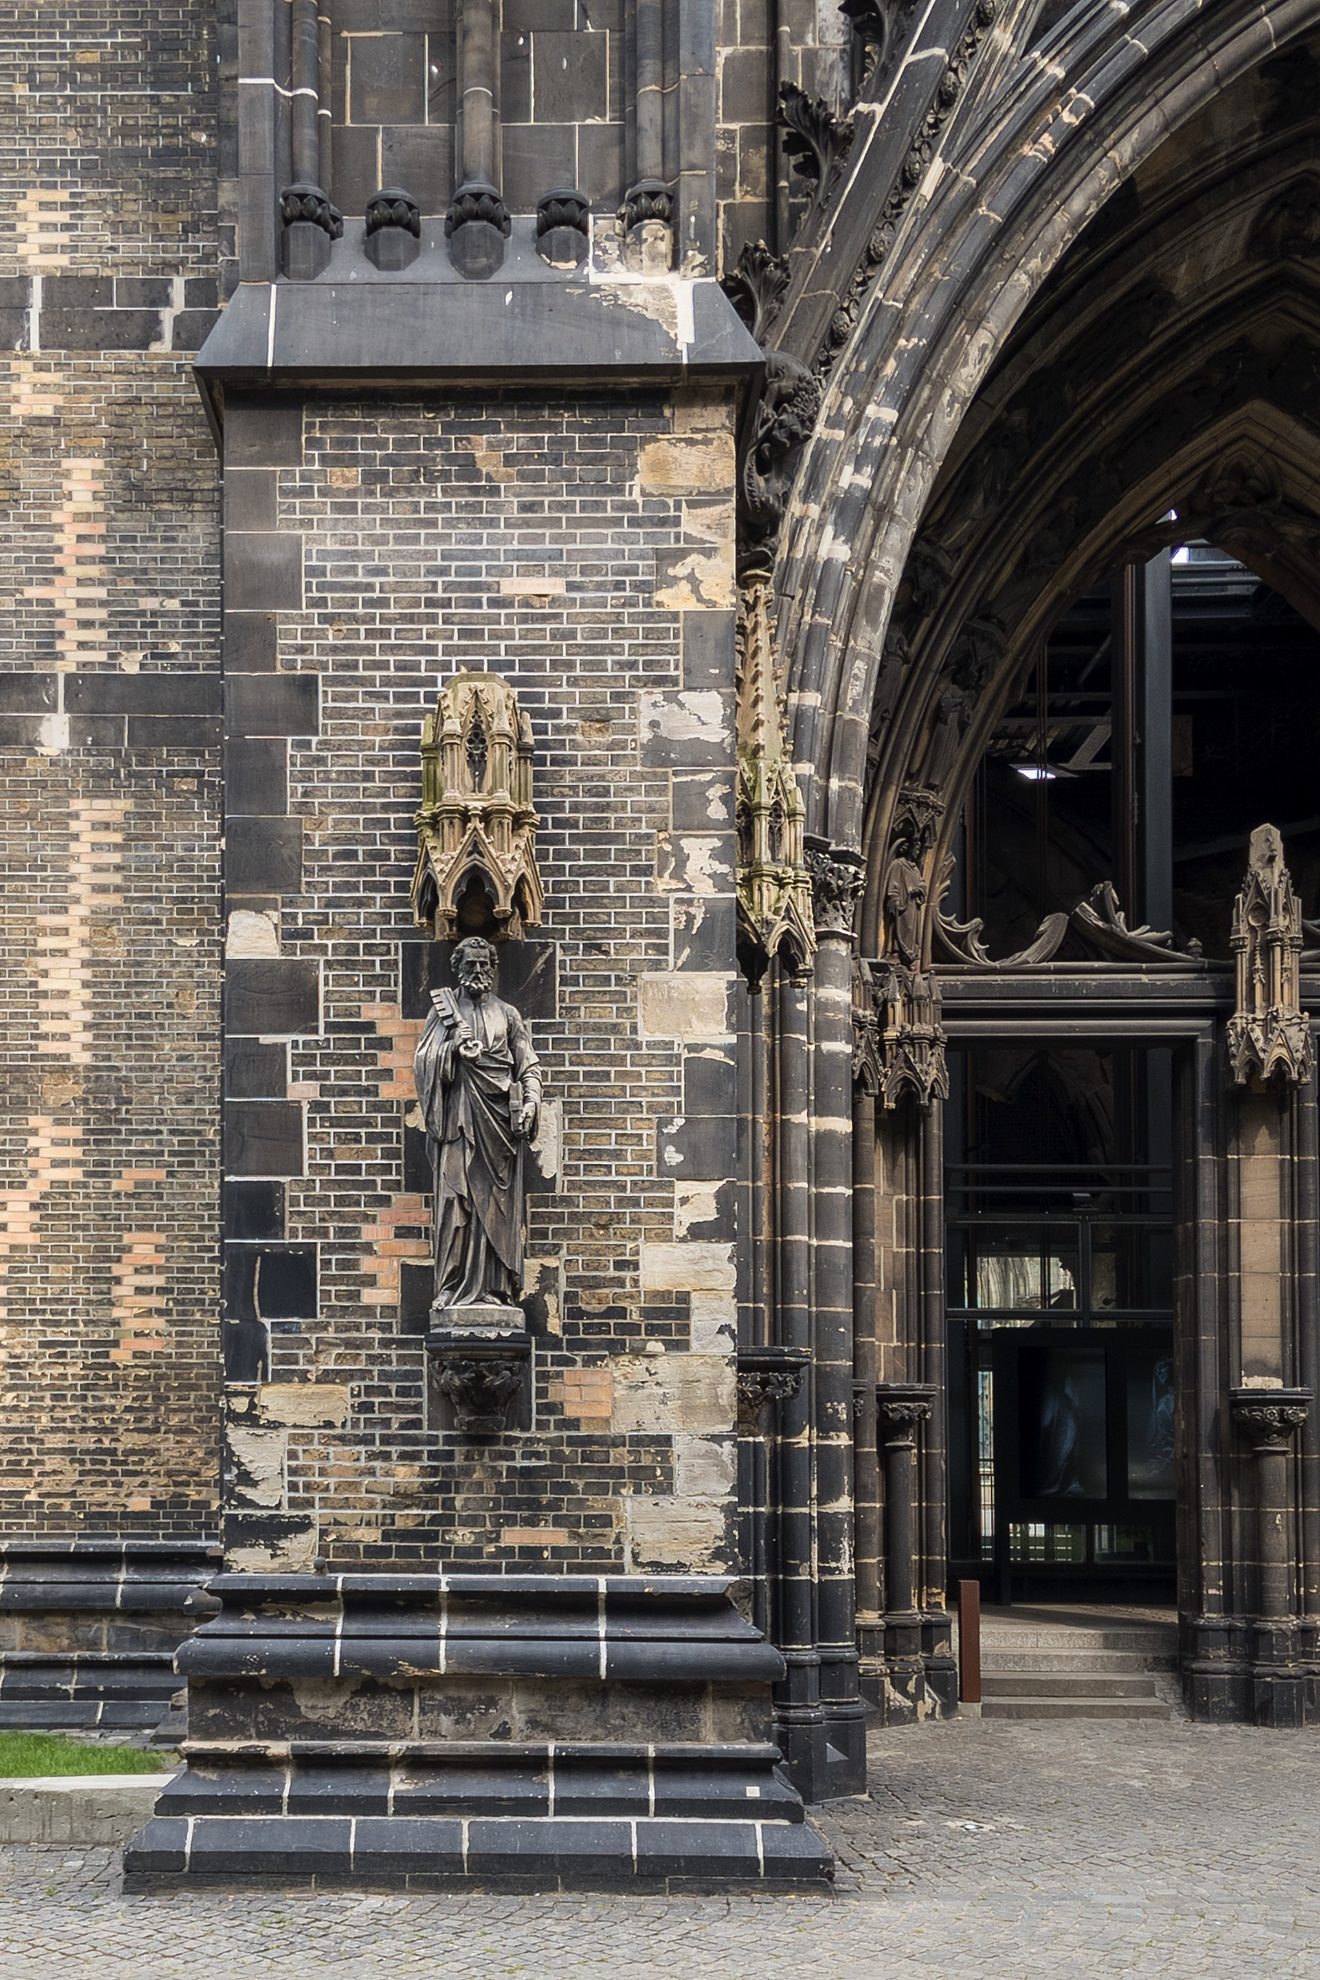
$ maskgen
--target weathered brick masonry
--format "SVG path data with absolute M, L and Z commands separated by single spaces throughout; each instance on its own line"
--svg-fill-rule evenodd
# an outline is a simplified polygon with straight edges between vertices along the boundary
M 214 1523 L 218 1281 L 214 1213 L 218 1186 L 219 606 L 217 462 L 189 368 L 217 304 L 215 9 L 209 7 L 2 6 L 0 14 L 0 495 L 5 509 L 0 541 L 0 994 L 4 1108 L 0 1184 L 0 1530 L 6 1535 L 202 1536 Z
M 620 395 L 496 395 L 227 402 L 229 767 L 229 1410 L 231 1559 L 285 1564 L 487 1560 L 687 1568 L 726 1564 L 733 1457 L 733 1070 L 729 1012 L 734 940 L 731 855 L 733 632 L 732 404 L 722 390 Z M 532 1199 L 530 1316 L 537 1340 L 532 1430 L 493 1446 L 466 1444 L 428 1422 L 423 1338 L 430 1292 L 425 1162 L 409 1071 L 429 983 L 444 980 L 442 959 L 413 930 L 408 907 L 422 722 L 441 679 L 470 666 L 502 673 L 534 723 L 546 920 L 534 939 L 506 950 L 504 985 L 532 1021 L 562 1156 L 557 1185 Z

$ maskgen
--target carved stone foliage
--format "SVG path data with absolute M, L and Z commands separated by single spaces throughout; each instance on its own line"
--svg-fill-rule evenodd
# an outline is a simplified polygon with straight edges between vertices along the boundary
M 1177 951 L 1173 932 L 1156 930 L 1146 924 L 1130 928 L 1113 883 L 1105 880 L 1096 886 L 1087 900 L 1073 908 L 1072 918 L 1080 933 L 1108 959 L 1141 961 L 1158 960 L 1201 961 L 1201 945 L 1193 939 L 1184 952 Z
M 982 939 L 985 924 L 980 916 L 962 922 L 943 910 L 942 903 L 951 883 L 955 862 L 951 856 L 945 860 L 941 875 L 933 932 L 937 946 L 949 960 L 980 969 L 1004 971 L 1038 966 L 1053 959 L 1061 945 L 1069 927 L 1069 916 L 1062 912 L 1051 913 L 1042 920 L 1033 941 L 1021 950 L 1003 958 L 992 958 Z
M 281 219 L 286 227 L 307 222 L 318 228 L 333 240 L 341 239 L 343 232 L 343 216 L 322 189 L 314 185 L 301 183 L 288 186 L 282 191 L 280 201 Z
M 1300 975 L 1303 934 L 1301 907 L 1292 887 L 1279 831 L 1265 824 L 1251 834 L 1248 872 L 1235 902 L 1231 942 L 1235 969 L 1235 1009 L 1227 1027 L 1227 1045 L 1234 1083 L 1247 1088 L 1304 1084 L 1314 1066 L 1308 1020 L 1300 1005 Z
M 880 1418 L 886 1434 L 886 1441 L 893 1443 L 914 1441 L 917 1431 L 931 1421 L 934 1409 L 934 1391 L 926 1385 L 879 1384 L 877 1388 L 877 1401 Z
M 820 387 L 805 366 L 790 354 L 769 349 L 765 354 L 766 373 L 762 391 L 741 436 L 738 496 L 740 558 L 743 568 L 768 569 L 801 451 L 813 429 L 820 407 Z M 787 265 L 760 241 L 743 247 L 736 267 L 723 286 L 754 338 L 763 343 L 782 299 L 787 281 Z
M 847 155 L 853 136 L 853 126 L 849 120 L 837 118 L 822 99 L 812 97 L 791 82 L 780 85 L 777 119 L 784 132 L 784 149 L 798 175 L 816 183 L 822 195 L 828 193 L 833 178 Z
M 773 1405 L 792 1399 L 801 1389 L 804 1373 L 803 1367 L 740 1367 L 736 1377 L 739 1433 L 745 1436 L 763 1435 L 767 1427 L 769 1413 Z
M 405 231 L 415 238 L 420 238 L 420 209 L 416 200 L 401 188 L 383 188 L 372 195 L 365 208 L 365 233 L 368 238 L 380 231 L 393 228 Z
M 455 1429 L 462 1435 L 493 1435 L 507 1428 L 510 1408 L 523 1386 L 527 1365 L 526 1353 L 515 1348 L 454 1344 L 439 1347 L 433 1351 L 436 1387 L 453 1409 Z
M 576 266 L 587 254 L 590 242 L 590 206 L 584 195 L 574 188 L 559 188 L 544 194 L 538 202 L 535 220 L 537 253 L 549 263 L 556 266 Z
M 410 896 L 417 924 L 440 938 L 464 933 L 464 900 L 471 892 L 481 910 L 472 919 L 479 928 L 485 920 L 496 935 L 518 936 L 541 921 L 543 896 L 535 851 L 536 816 L 532 800 L 533 733 L 511 687 L 497 675 L 469 671 L 447 683 L 422 731 L 423 801 L 416 818 L 419 852 Z
M 853 851 L 830 847 L 818 840 L 806 844 L 805 861 L 811 884 L 814 923 L 817 935 L 841 935 L 851 939 L 856 906 L 864 888 L 864 872 L 860 856 Z
M 834 313 L 814 367 L 818 375 L 827 375 L 860 318 L 864 300 L 893 244 L 903 214 L 928 167 L 940 134 L 964 87 L 972 63 L 988 28 L 998 16 L 998 0 L 978 0 L 972 21 L 946 63 L 931 106 L 918 129 L 879 218 L 869 237 L 866 251 Z M 896 9 L 882 0 L 876 11 L 890 19 Z
M 774 956 L 783 952 L 795 970 L 808 969 L 815 951 L 811 880 L 804 854 L 804 804 L 789 756 L 784 708 L 776 677 L 769 619 L 769 577 L 756 572 L 743 585 L 739 600 L 736 825 L 738 852 L 737 889 L 740 951 L 749 974 L 757 978 Z

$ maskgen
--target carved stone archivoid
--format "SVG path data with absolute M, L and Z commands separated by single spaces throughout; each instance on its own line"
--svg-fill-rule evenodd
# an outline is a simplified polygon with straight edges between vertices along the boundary
M 410 897 L 417 924 L 441 939 L 472 931 L 516 938 L 541 921 L 543 898 L 535 851 L 536 816 L 532 801 L 532 731 L 511 687 L 497 675 L 471 672 L 460 675 L 445 686 L 422 732 L 423 804 L 415 818 L 420 846 Z
M 769 577 L 758 572 L 741 587 L 738 635 L 736 825 L 738 853 L 737 896 L 740 958 L 750 980 L 758 980 L 770 961 L 781 952 L 795 972 L 809 968 L 815 951 L 811 879 L 806 866 L 804 839 L 805 808 L 789 757 L 785 713 L 776 677 L 769 621 Z
M 946 1040 L 940 1020 L 939 991 L 929 968 L 927 918 L 930 901 L 930 868 L 944 805 L 937 791 L 915 786 L 901 790 L 892 823 L 882 890 L 883 917 L 880 960 L 869 970 L 869 983 L 875 1006 L 875 1050 L 878 1067 L 876 1092 L 889 1110 L 911 1097 L 923 1108 L 948 1095 Z
M 1279 831 L 1265 824 L 1251 834 L 1248 872 L 1235 904 L 1231 939 L 1235 966 L 1235 1009 L 1226 1031 L 1232 1077 L 1237 1085 L 1257 1088 L 1300 1085 L 1308 1079 L 1314 1065 L 1308 1019 L 1300 1007 L 1300 974 L 1303 939 L 1302 910 L 1292 887 Z

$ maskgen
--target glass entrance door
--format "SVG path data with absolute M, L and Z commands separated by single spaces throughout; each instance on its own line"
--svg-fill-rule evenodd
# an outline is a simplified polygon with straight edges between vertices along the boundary
M 986 1159 L 956 1162 L 946 1171 L 946 1292 L 949 1338 L 953 1574 L 979 1577 L 993 1601 L 1063 1593 L 1161 1600 L 1172 1593 L 1175 1567 L 1175 1388 L 1171 1176 L 1168 1164 L 1072 1159 L 1030 1162 Z M 1146 1152 L 1151 1080 L 1137 1081 L 1139 1107 L 1125 1107 L 1124 1152 Z M 1094 1054 L 1094 1070 L 1133 1093 L 1132 1066 L 1115 1067 L 1112 1055 Z M 1037 1145 L 1043 1155 L 1058 1147 L 1057 1137 L 1045 1133 Z

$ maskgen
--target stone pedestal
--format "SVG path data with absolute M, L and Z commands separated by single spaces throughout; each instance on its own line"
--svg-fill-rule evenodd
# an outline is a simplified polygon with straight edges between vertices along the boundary
M 521 1308 L 491 1304 L 449 1308 L 436 1304 L 431 1307 L 427 1338 L 429 1410 L 433 1424 L 463 1437 L 490 1437 L 510 1429 L 531 1429 L 531 1376 L 532 1344 Z
M 186 1762 L 124 1854 L 127 1888 L 171 1879 L 440 1887 L 475 1882 L 521 1888 L 821 1883 L 833 1863 L 782 1771 L 770 1735 L 772 1683 L 783 1676 L 783 1659 L 734 1608 L 727 1579 L 498 1575 L 224 1576 L 210 1584 L 223 1608 L 178 1654 L 188 1685 L 190 1725 Z

